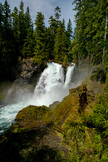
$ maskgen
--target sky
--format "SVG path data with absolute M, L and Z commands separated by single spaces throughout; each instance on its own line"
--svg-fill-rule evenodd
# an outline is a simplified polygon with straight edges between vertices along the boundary
M 45 25 L 47 28 L 49 25 L 48 21 L 50 16 L 54 16 L 54 11 L 57 6 L 61 9 L 61 15 L 60 20 L 63 20 L 64 17 L 65 21 L 65 25 L 67 28 L 67 24 L 70 18 L 72 22 L 72 26 L 73 30 L 75 26 L 75 22 L 74 21 L 75 19 L 74 14 L 75 16 L 75 11 L 73 10 L 74 6 L 72 4 L 73 0 L 23 0 L 24 4 L 24 11 L 26 11 L 27 6 L 28 6 L 30 10 L 30 14 L 33 21 L 33 23 L 36 18 L 37 14 L 37 12 L 41 12 L 44 16 L 45 20 L 44 19 Z M 15 6 L 19 9 L 19 7 L 21 0 L 7 0 L 9 5 L 11 10 L 12 12 Z M 4 4 L 5 0 L 1 0 L 1 3 Z

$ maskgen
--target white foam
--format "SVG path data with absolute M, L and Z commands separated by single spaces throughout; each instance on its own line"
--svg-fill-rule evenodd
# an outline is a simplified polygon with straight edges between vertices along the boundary
M 73 86 L 69 84 L 71 81 L 74 66 L 72 66 L 68 67 L 66 77 L 65 84 L 64 81 L 64 72 L 62 66 L 62 65 L 53 62 L 47 64 L 48 66 L 43 72 L 35 88 L 34 93 L 33 95 L 29 95 L 28 92 L 28 90 L 26 95 L 26 93 L 22 93 L 24 94 L 19 98 L 18 96 L 18 100 L 16 104 L 11 104 L 4 107 L 0 108 L 0 131 L 1 133 L 6 129 L 11 126 L 12 122 L 14 122 L 15 117 L 20 110 L 29 105 L 35 105 L 39 106 L 44 105 L 48 106 L 54 102 L 55 101 L 62 101 L 62 100 L 65 96 L 69 94 L 69 88 Z M 20 94 L 18 95 L 22 94 L 20 92 L 21 91 L 19 88 L 19 92 L 16 93 Z M 18 91 L 18 89 L 16 90 Z M 11 89 L 10 90 L 11 92 Z M 29 99 L 28 97 L 29 96 Z

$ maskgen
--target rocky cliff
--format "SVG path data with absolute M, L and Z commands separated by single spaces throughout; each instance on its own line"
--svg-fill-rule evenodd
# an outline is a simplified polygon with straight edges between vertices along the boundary
M 15 82 L 19 83 L 20 84 L 26 84 L 31 83 L 36 81 L 36 78 L 38 78 L 40 74 L 43 70 L 43 68 L 36 64 L 35 65 L 31 57 L 30 59 L 29 59 L 23 59 L 18 65 L 16 72 L 16 78 Z

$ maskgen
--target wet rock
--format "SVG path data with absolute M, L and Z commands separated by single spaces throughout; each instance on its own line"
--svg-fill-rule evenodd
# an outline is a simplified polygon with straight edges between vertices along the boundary
M 18 66 L 16 73 L 16 78 L 18 78 L 14 81 L 20 84 L 25 84 L 26 82 L 26 84 L 30 83 L 34 75 L 39 74 L 37 73 L 41 73 L 42 70 L 40 66 L 36 64 L 34 64 L 32 59 L 23 59 L 19 65 Z

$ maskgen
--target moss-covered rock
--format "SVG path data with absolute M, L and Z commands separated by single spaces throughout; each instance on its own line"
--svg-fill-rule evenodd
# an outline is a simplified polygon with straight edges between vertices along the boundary
M 25 108 L 19 111 L 19 113 L 17 114 L 15 119 L 16 123 L 17 124 L 13 125 L 12 130 L 13 128 L 13 132 L 29 131 L 34 129 L 38 129 L 46 126 L 48 126 L 46 125 L 53 122 L 52 113 L 48 107 L 44 106 L 35 106 L 32 105 L 28 106 Z

